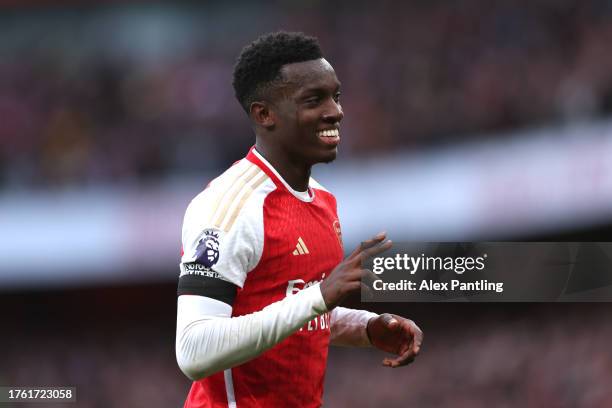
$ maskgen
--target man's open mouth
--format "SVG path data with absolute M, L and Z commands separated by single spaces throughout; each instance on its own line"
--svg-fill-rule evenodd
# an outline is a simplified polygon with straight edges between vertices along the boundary
M 336 145 L 338 144 L 340 140 L 339 131 L 338 129 L 331 129 L 327 130 L 319 131 L 316 134 L 324 143 L 332 145 Z

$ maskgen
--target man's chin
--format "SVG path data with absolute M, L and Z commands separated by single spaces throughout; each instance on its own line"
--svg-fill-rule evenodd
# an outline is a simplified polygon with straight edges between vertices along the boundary
M 325 153 L 326 154 L 321 155 L 320 159 L 319 159 L 318 163 L 323 163 L 327 164 L 332 162 L 336 159 L 337 155 L 337 149 L 336 147 L 333 151 Z

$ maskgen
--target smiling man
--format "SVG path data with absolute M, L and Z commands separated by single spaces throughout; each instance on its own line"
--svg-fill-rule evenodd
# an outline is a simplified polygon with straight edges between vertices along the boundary
M 246 156 L 213 181 L 188 205 L 183 228 L 183 253 L 179 278 L 176 351 L 179 368 L 194 381 L 184 407 L 319 407 L 322 403 L 323 383 L 329 344 L 349 346 L 373 346 L 398 356 L 382 360 L 384 366 L 395 367 L 411 363 L 420 350 L 422 333 L 413 321 L 397 316 L 343 308 L 338 306 L 349 293 L 360 289 L 362 275 L 370 272 L 362 268 L 363 260 L 390 249 L 391 243 L 382 232 L 361 245 L 343 261 L 342 240 L 334 196 L 310 177 L 312 165 L 334 161 L 340 141 L 339 125 L 344 115 L 339 101 L 340 84 L 332 67 L 323 57 L 317 39 L 298 33 L 277 32 L 263 36 L 243 49 L 234 70 L 234 85 L 236 97 L 250 118 L 256 135 L 256 143 Z

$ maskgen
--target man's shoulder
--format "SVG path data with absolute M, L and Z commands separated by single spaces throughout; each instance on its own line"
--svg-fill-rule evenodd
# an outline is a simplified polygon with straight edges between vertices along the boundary
M 223 278 L 239 286 L 243 284 L 247 273 L 257 265 L 263 250 L 263 211 L 261 211 L 266 195 L 277 187 L 259 167 L 247 160 L 242 159 L 214 180 L 192 200 L 187 209 L 183 223 L 182 236 L 183 249 L 182 264 L 189 263 L 201 259 L 203 249 L 213 258 L 207 260 Z
M 199 219 L 206 218 L 209 226 L 225 230 L 229 230 L 243 209 L 264 200 L 257 200 L 267 194 L 275 188 L 268 175 L 255 164 L 246 159 L 241 159 L 209 183 L 206 188 L 202 191 L 192 200 L 187 209 L 187 216 L 195 216 Z

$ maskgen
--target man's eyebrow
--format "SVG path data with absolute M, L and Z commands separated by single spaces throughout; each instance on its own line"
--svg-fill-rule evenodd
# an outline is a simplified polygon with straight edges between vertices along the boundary
M 324 86 L 320 85 L 315 85 L 313 86 L 304 88 L 300 93 L 302 94 L 313 93 L 323 93 L 327 92 L 328 89 Z M 334 89 L 334 93 L 335 92 L 339 91 L 341 86 L 340 82 L 339 82 L 335 85 Z

